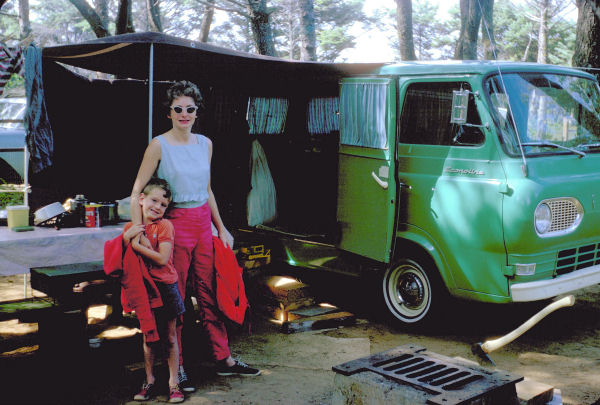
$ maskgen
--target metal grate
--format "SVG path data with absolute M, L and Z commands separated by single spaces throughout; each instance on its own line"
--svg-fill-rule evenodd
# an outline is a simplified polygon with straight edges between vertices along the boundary
M 549 232 L 556 232 L 568 229 L 576 223 L 580 214 L 576 205 L 573 201 L 564 199 L 558 199 L 554 200 L 547 201 L 552 213 L 552 220 L 551 227 Z
M 600 265 L 600 243 L 595 243 L 573 248 L 559 251 L 556 263 L 556 271 L 557 275 L 567 274 L 573 271 L 582 269 L 596 265 Z
M 500 370 L 492 371 L 475 365 L 469 366 L 447 357 L 428 352 L 422 347 L 408 344 L 380 353 L 367 357 L 355 360 L 333 367 L 335 372 L 345 375 L 350 375 L 365 371 L 371 371 L 401 383 L 409 385 L 430 394 L 426 403 L 442 405 L 463 404 L 497 392 L 505 395 L 507 388 L 514 392 L 514 385 L 524 378 Z

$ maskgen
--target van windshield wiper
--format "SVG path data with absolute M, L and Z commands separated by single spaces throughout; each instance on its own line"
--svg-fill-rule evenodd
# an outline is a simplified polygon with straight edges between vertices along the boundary
M 587 149 L 596 149 L 600 148 L 600 143 L 592 143 L 588 144 L 582 144 L 578 146 L 578 148 Z
M 522 143 L 522 146 L 548 147 L 552 148 L 561 149 L 567 150 L 573 153 L 580 155 L 580 157 L 584 157 L 587 155 L 582 151 L 561 145 L 549 142 L 531 142 L 529 143 Z

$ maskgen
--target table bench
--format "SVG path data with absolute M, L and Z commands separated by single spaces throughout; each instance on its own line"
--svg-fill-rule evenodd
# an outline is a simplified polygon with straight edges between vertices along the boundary
M 98 303 L 108 304 L 113 307 L 112 320 L 119 318 L 122 313 L 120 302 L 120 285 L 118 281 L 105 275 L 102 261 L 87 262 L 30 268 L 30 282 L 32 288 L 44 293 L 56 303 L 56 309 L 49 317 L 45 316 L 37 320 L 40 333 L 40 342 L 54 349 L 67 346 L 74 348 L 87 346 L 87 322 L 86 311 L 91 304 Z M 90 282 L 83 288 L 74 288 L 77 284 Z
M 57 300 L 63 305 L 67 305 L 71 306 L 80 304 L 79 295 L 72 289 L 76 284 L 96 280 L 108 280 L 103 270 L 103 261 L 93 261 L 89 262 L 30 268 L 30 273 L 31 277 L 30 282 L 33 289 L 40 291 Z

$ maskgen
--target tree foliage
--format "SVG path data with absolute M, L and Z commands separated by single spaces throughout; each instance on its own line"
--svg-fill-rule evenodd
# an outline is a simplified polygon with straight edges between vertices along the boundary
M 356 46 L 358 29 L 389 32 L 390 45 L 400 54 L 395 3 L 391 2 L 387 8 L 367 17 L 364 10 L 366 0 L 8 0 L 4 2 L 0 15 L 0 41 L 16 43 L 25 36 L 18 20 L 23 15 L 18 6 L 30 3 L 30 25 L 33 37 L 38 46 L 74 43 L 120 32 L 160 30 L 174 36 L 204 41 L 247 52 L 266 53 L 288 58 L 301 59 L 302 30 L 310 27 L 310 18 L 303 22 L 300 1 L 313 5 L 316 59 L 320 61 L 340 60 L 343 50 Z M 480 0 L 485 13 L 488 4 L 493 1 L 493 21 L 481 24 L 475 40 L 471 29 L 468 50 L 475 42 L 475 58 L 492 58 L 492 44 L 486 44 L 488 29 L 495 40 L 498 59 L 537 61 L 540 47 L 540 38 L 547 38 L 546 60 L 550 63 L 569 64 L 575 48 L 575 23 L 564 18 L 562 10 L 571 0 Z M 438 5 L 426 0 L 401 0 L 412 4 L 412 34 L 416 58 L 421 60 L 454 58 L 461 25 L 457 0 L 445 19 L 438 16 Z M 597 42 L 598 36 L 588 35 L 593 29 L 591 19 L 586 23 L 581 21 L 577 44 L 579 55 L 577 61 L 590 60 L 591 56 L 582 57 L 584 47 Z M 540 6 L 545 1 L 552 6 L 546 24 L 546 34 L 540 32 Z M 256 32 L 269 27 L 272 40 L 261 41 Z M 577 0 L 581 9 L 591 10 L 592 0 Z M 471 4 L 474 0 L 462 0 L 462 5 Z M 127 12 L 119 14 L 120 7 Z
M 336 60 L 344 49 L 354 47 L 356 38 L 350 31 L 350 28 L 356 23 L 365 27 L 369 27 L 372 23 L 363 12 L 364 0 L 315 0 L 315 13 L 318 49 L 317 54 L 319 60 L 328 61 L 332 61 Z
M 536 62 L 538 54 L 539 23 L 526 16 L 535 14 L 535 10 L 527 8 L 527 4 L 520 8 L 508 0 L 497 0 L 495 8 L 494 19 L 496 27 L 496 40 L 499 59 L 518 61 Z M 547 34 L 548 38 L 547 57 L 549 63 L 565 65 L 569 65 L 575 44 L 575 24 L 561 17 L 556 17 L 551 22 Z

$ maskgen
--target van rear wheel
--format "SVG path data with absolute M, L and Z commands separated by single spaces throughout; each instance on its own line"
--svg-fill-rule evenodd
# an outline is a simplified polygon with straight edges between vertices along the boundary
M 431 318 L 432 310 L 432 302 L 439 304 L 439 297 L 433 297 L 434 294 L 441 293 L 441 289 L 437 287 L 438 283 L 430 276 L 421 263 L 413 259 L 403 259 L 385 271 L 382 280 L 383 298 L 388 311 L 396 319 L 401 323 L 408 324 L 425 324 Z

